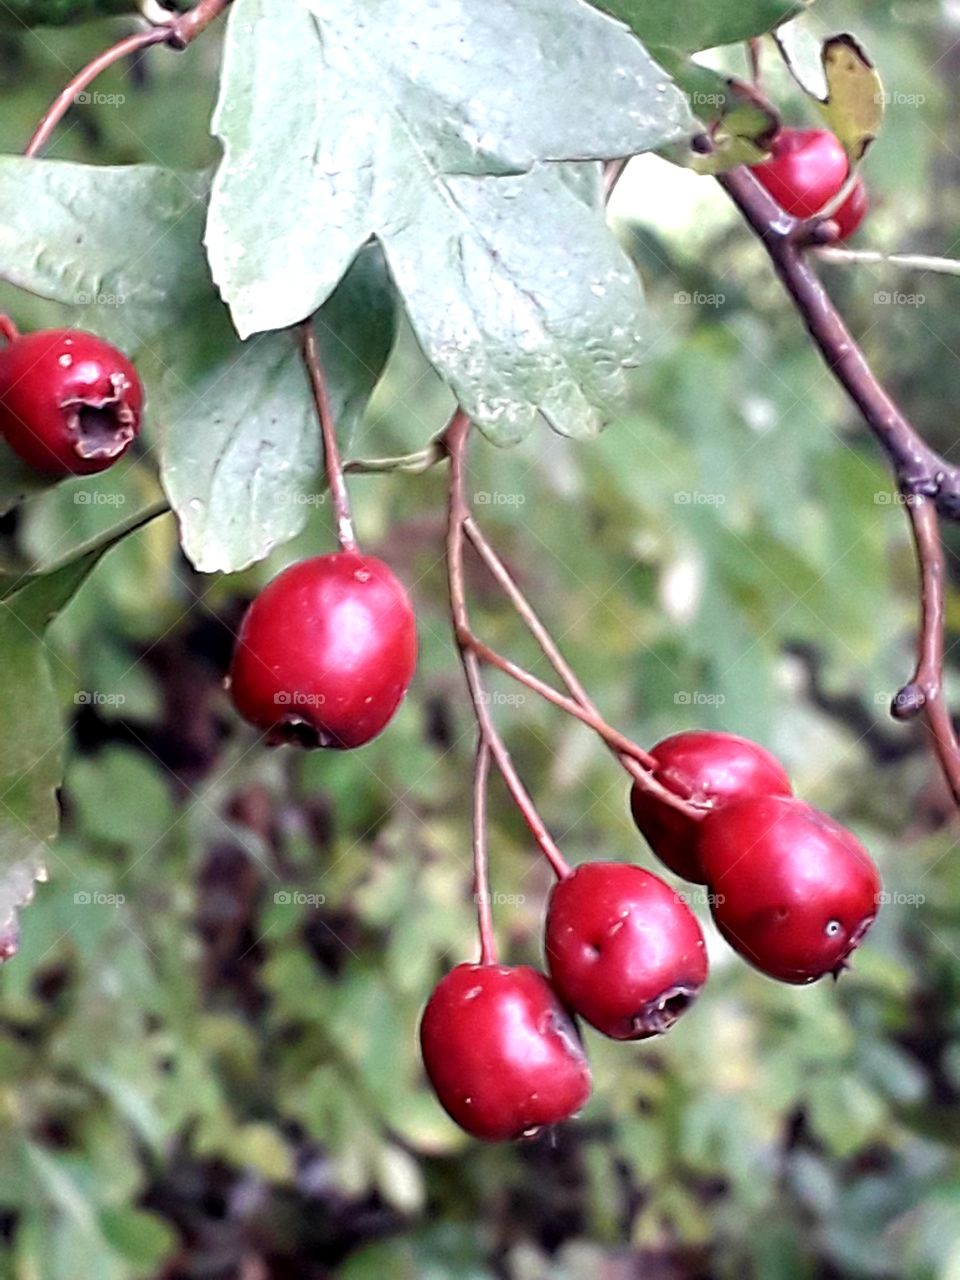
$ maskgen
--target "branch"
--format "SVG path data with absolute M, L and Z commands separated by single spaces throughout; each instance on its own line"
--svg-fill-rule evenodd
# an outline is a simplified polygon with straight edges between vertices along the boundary
M 354 533 L 349 497 L 345 482 L 325 373 L 312 320 L 308 320 L 300 326 L 303 358 L 310 381 L 323 441 L 326 478 L 334 509 L 338 541 L 343 551 L 355 551 L 359 548 Z
M 960 468 L 947 463 L 921 436 L 879 382 L 801 249 L 808 225 L 789 217 L 745 168 L 737 168 L 717 177 L 765 248 L 779 276 L 834 377 L 848 393 L 889 458 L 902 493 L 918 494 L 932 499 L 939 513 L 947 519 L 960 519 Z
M 193 9 L 169 22 L 126 37 L 102 52 L 83 68 L 65 87 L 46 111 L 24 151 L 25 157 L 35 157 L 46 144 L 79 95 L 83 92 L 108 68 L 128 56 L 151 45 L 163 43 L 181 52 L 228 7 L 230 0 L 201 0 Z
M 910 517 L 920 572 L 921 608 L 917 669 L 913 678 L 895 697 L 891 711 L 899 720 L 923 714 L 932 737 L 934 749 L 955 799 L 960 806 L 960 746 L 943 696 L 945 563 L 938 518 L 960 519 L 960 469 L 947 463 L 924 439 L 879 382 L 802 251 L 811 226 L 788 217 L 746 169 L 739 168 L 717 177 L 765 248 L 779 276 L 834 378 L 847 392 L 888 457 Z
M 907 503 L 921 577 L 921 617 L 918 635 L 918 655 L 915 673 L 911 681 L 900 690 L 893 700 L 891 714 L 904 721 L 923 714 L 933 739 L 934 748 L 956 802 L 960 805 L 960 744 L 943 693 L 945 587 L 946 579 L 945 560 L 937 513 L 927 498 L 913 497 Z

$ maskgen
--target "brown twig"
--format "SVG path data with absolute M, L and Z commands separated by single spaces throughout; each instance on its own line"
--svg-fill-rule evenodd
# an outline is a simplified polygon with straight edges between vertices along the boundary
M 909 513 L 920 571 L 921 617 L 916 674 L 895 698 L 891 710 L 900 720 L 922 714 L 927 722 L 940 765 L 958 804 L 960 800 L 960 747 L 943 694 L 945 564 L 938 518 L 960 519 L 960 468 L 947 463 L 922 437 L 890 395 L 882 387 L 828 295 L 802 248 L 817 241 L 816 224 L 803 223 L 786 215 L 748 171 L 740 167 L 717 178 L 766 249 L 776 271 L 833 376 L 849 395 L 887 456 Z
M 474 892 L 477 909 L 481 964 L 492 964 L 496 962 L 496 946 L 492 915 L 492 906 L 489 885 L 487 835 L 487 794 L 490 754 L 488 745 L 481 734 L 477 747 L 474 775 L 473 833 Z
M 300 326 L 303 357 L 310 381 L 323 441 L 325 473 L 334 509 L 338 541 L 343 551 L 357 551 L 357 542 L 354 532 L 349 497 L 345 482 L 326 377 L 312 320 L 308 320 Z
M 72 78 L 46 111 L 24 151 L 25 156 L 34 158 L 47 143 L 59 124 L 80 95 L 107 69 L 128 56 L 154 44 L 164 44 L 179 51 L 184 49 L 216 18 L 228 7 L 230 0 L 201 0 L 193 9 L 167 24 L 150 28 L 125 37 L 98 55 Z
M 834 377 L 853 400 L 889 458 L 902 492 L 930 497 L 943 517 L 960 519 L 960 468 L 947 463 L 921 436 L 878 381 L 802 250 L 811 225 L 789 217 L 745 168 L 737 168 L 717 178 L 766 249 L 779 276 Z
M 923 714 L 934 741 L 934 747 L 956 801 L 960 805 L 960 745 L 943 693 L 944 631 L 946 567 L 938 516 L 929 499 L 913 496 L 906 499 L 920 571 L 921 603 L 917 663 L 913 679 L 901 689 L 892 701 L 891 712 L 898 720 L 910 719 Z
M 183 50 L 229 7 L 231 0 L 200 0 L 191 9 L 169 24 L 167 41 L 173 49 Z
M 512 797 L 539 847 L 558 877 L 569 875 L 569 866 L 548 831 L 533 801 L 526 790 L 491 717 L 477 654 L 462 640 L 470 631 L 463 569 L 464 523 L 470 514 L 465 495 L 464 477 L 466 448 L 470 427 L 469 416 L 458 410 L 445 432 L 444 442 L 450 461 L 450 481 L 446 549 L 451 612 L 455 636 L 482 742 L 486 744 Z

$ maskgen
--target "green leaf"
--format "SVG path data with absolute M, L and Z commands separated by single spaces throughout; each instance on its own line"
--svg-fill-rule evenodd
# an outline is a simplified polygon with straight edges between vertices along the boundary
M 770 144 L 780 126 L 779 117 L 761 93 L 751 85 L 686 59 L 670 60 L 666 62 L 675 81 L 687 94 L 691 107 L 710 134 L 714 149 L 706 156 L 681 143 L 664 150 L 665 158 L 706 174 L 722 172 L 741 164 L 751 165 L 761 162 L 769 153 Z
M 777 33 L 776 42 L 788 69 L 796 82 L 815 103 L 827 126 L 843 143 L 852 165 L 858 164 L 878 133 L 884 116 L 885 96 L 880 76 L 869 56 L 854 36 L 842 33 L 821 41 L 803 22 L 792 22 Z
M 129 1206 L 104 1208 L 99 1218 L 100 1229 L 105 1239 L 116 1252 L 140 1268 L 156 1268 L 176 1246 L 177 1236 L 172 1226 L 158 1215 Z
M 46 877 L 44 858 L 47 845 L 56 835 L 58 824 L 57 790 L 62 775 L 61 746 L 63 735 L 58 703 L 51 681 L 44 632 L 109 548 L 158 512 L 153 509 L 130 518 L 75 553 L 66 563 L 32 575 L 0 575 L 0 651 L 5 657 L 0 669 L 0 720 L 12 730 L 0 736 L 0 959 L 9 958 L 17 948 L 19 909 L 32 899 L 35 882 Z
M 209 275 L 199 249 L 204 205 L 209 183 L 207 174 L 180 173 L 151 166 L 100 167 L 6 156 L 0 158 L 0 278 L 35 295 L 72 307 L 71 324 L 90 328 L 130 353 L 159 341 L 161 351 L 173 324 L 197 298 L 211 294 Z
M 11 283 L 71 308 L 71 323 L 92 329 L 136 356 L 148 391 L 147 426 L 159 434 L 162 481 L 179 518 L 185 553 L 203 571 L 242 569 L 301 531 L 317 494 L 320 434 L 295 335 L 287 331 L 240 343 L 213 286 L 200 242 L 209 177 L 140 166 L 113 169 L 6 157 L 0 159 L 0 262 L 14 264 L 0 272 Z M 394 340 L 396 303 L 381 253 L 372 246 L 364 251 L 316 319 L 332 404 L 342 438 L 349 438 L 378 380 Z M 6 451 L 0 450 L 0 505 L 10 505 L 36 487 Z
M 623 21 L 652 49 L 666 48 L 681 53 L 691 53 L 741 41 L 770 32 L 808 7 L 813 0 L 684 0 L 683 4 L 674 0 L 591 0 L 597 7 Z
M 638 362 L 646 340 L 640 285 L 633 268 L 606 229 L 600 207 L 588 208 L 554 166 L 545 166 L 521 177 L 496 179 L 458 178 L 447 181 L 454 204 L 433 222 L 433 234 L 426 240 L 415 226 L 400 227 L 385 242 L 387 258 L 424 351 L 453 388 L 460 402 L 493 439 L 505 443 L 521 438 L 540 412 L 562 434 L 581 437 L 597 434 L 605 419 L 602 411 L 622 390 L 622 368 Z M 542 231 L 550 226 L 550 250 L 545 252 Z
M 692 125 L 686 103 L 658 66 L 625 31 L 575 0 L 539 0 L 520 6 L 501 0 L 381 0 L 374 4 L 311 0 L 311 12 L 282 0 L 236 0 L 229 22 L 222 89 L 214 126 L 226 153 L 214 183 L 206 240 L 213 272 L 242 336 L 295 324 L 319 307 L 371 234 L 381 240 L 422 344 L 480 420 L 509 434 L 530 421 L 553 374 L 566 381 L 572 341 L 579 341 L 581 365 L 618 362 L 628 342 L 583 351 L 583 326 L 556 312 L 559 294 L 570 309 L 586 308 L 602 327 L 631 329 L 633 314 L 613 319 L 617 299 L 591 306 L 616 254 L 598 211 L 574 217 L 558 179 L 536 170 L 526 186 L 518 177 L 544 161 L 629 155 L 684 136 Z M 546 410 L 565 422 L 585 411 L 567 389 Z M 503 81 L 503 49 L 516 51 L 508 88 Z M 428 301 L 420 291 L 434 269 L 440 271 Z M 587 243 L 571 260 L 572 238 L 582 232 Z M 491 269 L 500 277 L 495 286 L 484 285 Z
M 221 304 L 215 303 L 186 320 L 178 335 L 178 356 L 156 369 L 156 414 L 160 425 L 164 485 L 179 520 L 184 551 L 201 572 L 239 571 L 302 531 L 312 505 L 322 498 L 317 479 L 321 460 L 319 426 L 295 331 L 259 335 L 240 343 Z M 374 247 L 363 252 L 315 319 L 334 416 L 342 439 L 350 437 L 382 372 L 394 338 L 395 302 L 381 254 Z

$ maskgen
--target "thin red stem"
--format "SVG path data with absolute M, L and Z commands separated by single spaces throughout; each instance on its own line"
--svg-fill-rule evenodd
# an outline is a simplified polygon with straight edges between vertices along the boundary
M 230 0 L 201 0 L 193 9 L 168 23 L 135 33 L 122 39 L 95 57 L 69 82 L 46 111 L 24 151 L 25 156 L 34 157 L 46 144 L 79 95 L 83 92 L 108 68 L 128 56 L 154 44 L 165 44 L 177 50 L 183 50 L 216 18 L 228 7 Z
M 464 523 L 469 514 L 464 485 L 465 455 L 471 421 L 461 410 L 453 418 L 444 436 L 444 441 L 451 463 L 447 539 L 447 559 L 451 612 L 455 636 L 480 734 L 497 766 L 511 795 L 540 849 L 557 876 L 561 878 L 569 874 L 570 868 L 546 827 L 533 801 L 526 790 L 491 717 L 478 657 L 462 639 L 470 630 L 463 569 Z
M 519 681 L 593 729 L 617 755 L 625 769 L 640 787 L 658 797 L 663 803 L 696 820 L 703 818 L 705 811 L 660 783 L 653 775 L 658 765 L 655 758 L 605 721 L 572 668 L 566 660 L 544 624 L 475 520 L 471 515 L 464 523 L 467 536 L 496 581 L 501 585 L 515 609 L 572 695 L 574 700 L 566 699 L 549 685 L 471 637 L 480 657 Z
M 69 109 L 74 105 L 79 94 L 83 92 L 109 67 L 143 48 L 168 41 L 168 31 L 164 28 L 152 28 L 126 37 L 105 50 L 84 67 L 65 87 L 46 111 L 24 151 L 25 157 L 34 157 L 46 144 Z
M 325 473 L 334 509 L 338 541 L 343 551 L 356 551 L 358 546 L 354 532 L 350 503 L 341 460 L 327 382 L 315 330 L 312 321 L 308 320 L 300 326 L 304 361 L 310 381 L 323 441 Z
M 481 735 L 477 748 L 474 777 L 473 840 L 474 878 L 474 892 L 477 909 L 481 964 L 496 964 L 496 945 L 492 915 L 492 905 L 489 884 L 487 834 L 487 794 L 490 754 L 488 744 Z
M 18 328 L 10 317 L 4 314 L 0 313 L 0 334 L 7 343 L 12 343 L 20 336 Z

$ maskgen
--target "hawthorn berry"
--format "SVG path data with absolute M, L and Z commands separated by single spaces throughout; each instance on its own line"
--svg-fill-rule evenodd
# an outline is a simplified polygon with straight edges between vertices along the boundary
M 307 559 L 285 569 L 253 600 L 241 624 L 228 682 L 234 704 L 243 718 L 267 733 L 270 743 L 290 742 L 309 747 L 355 748 L 377 736 L 391 719 L 408 688 L 415 669 L 417 649 L 416 621 L 408 596 L 391 569 L 379 559 L 348 550 Z
M 143 401 L 142 385 L 133 366 L 119 350 L 94 335 L 76 330 L 45 330 L 17 336 L 0 349 L 0 431 L 11 448 L 32 468 L 51 475 L 94 474 L 112 466 L 127 450 L 139 431 Z
M 531 1135 L 541 1128 L 565 1120 L 585 1105 L 591 1090 L 591 1073 L 575 1023 L 544 976 L 531 967 L 461 963 L 438 983 L 425 1009 L 420 1026 L 421 1050 L 426 1071 L 440 1104 L 460 1127 L 475 1137 L 489 1141 L 503 1141 Z
M 708 964 L 704 940 L 698 921 L 684 901 L 660 878 L 636 866 L 608 861 L 582 864 L 553 887 L 547 910 L 545 948 L 552 984 L 564 1003 L 598 1030 L 617 1040 L 643 1039 L 666 1031 L 695 999 L 707 977 Z
M 650 753 L 658 763 L 653 775 L 673 793 L 697 804 L 714 809 L 730 801 L 765 795 L 791 795 L 792 788 L 784 768 L 774 756 L 756 743 L 739 736 L 721 732 L 691 731 L 672 735 L 654 746 Z M 691 881 L 702 883 L 706 880 L 699 858 L 698 845 L 701 823 L 665 803 L 635 783 L 631 791 L 631 807 L 634 820 L 656 855 L 670 870 Z
M 752 168 L 755 176 L 786 213 L 803 218 L 815 216 L 841 190 L 849 174 L 848 156 L 838 138 L 828 130 L 783 128 L 778 133 L 771 146 L 771 158 Z M 858 176 L 848 197 L 831 217 L 839 225 L 839 240 L 847 239 L 859 228 L 869 208 L 865 185 Z
M 700 844 L 701 862 L 713 890 L 712 909 L 716 924 L 732 947 L 759 970 L 781 982 L 807 984 L 828 973 L 838 975 L 876 917 L 881 886 L 876 865 L 852 833 L 827 815 L 799 800 L 778 795 L 737 801 L 724 806 L 703 820 Z

